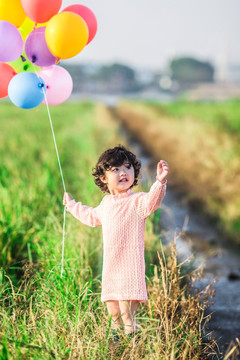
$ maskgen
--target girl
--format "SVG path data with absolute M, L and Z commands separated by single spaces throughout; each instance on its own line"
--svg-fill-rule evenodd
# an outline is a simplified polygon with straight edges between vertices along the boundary
M 93 208 L 84 205 L 80 202 L 76 202 L 69 193 L 64 194 L 63 203 L 71 214 L 84 224 L 94 227 L 102 225 L 103 239 L 103 260 L 101 301 L 106 302 L 108 311 L 112 318 L 112 331 L 114 335 L 123 324 L 126 335 L 132 336 L 140 330 L 136 320 L 137 303 L 148 301 L 145 279 L 144 242 L 145 219 L 159 207 L 165 195 L 168 171 L 168 164 L 162 160 L 158 163 L 156 180 L 148 193 L 142 192 L 134 193 L 131 188 L 137 184 L 141 164 L 133 153 L 121 145 L 107 150 L 100 157 L 93 171 L 94 180 L 96 184 L 104 193 L 108 193 L 97 207 Z M 118 334 L 113 339 L 118 340 Z

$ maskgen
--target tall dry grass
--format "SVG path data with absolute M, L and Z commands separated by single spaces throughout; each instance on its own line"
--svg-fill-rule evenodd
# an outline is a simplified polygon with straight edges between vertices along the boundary
M 205 210 L 212 219 L 218 223 L 221 232 L 239 244 L 240 218 L 240 204 L 238 196 L 240 179 L 240 163 L 239 158 L 240 150 L 238 133 L 226 132 L 223 127 L 218 125 L 216 114 L 214 126 L 213 120 L 208 122 L 195 115 L 187 114 L 187 105 L 184 113 L 177 116 L 177 106 L 173 115 L 163 107 L 149 104 L 140 103 L 122 102 L 117 109 L 117 114 L 125 125 L 141 142 L 147 151 L 157 159 L 165 158 L 171 166 L 171 175 L 168 185 L 176 187 L 185 194 L 188 202 L 197 208 Z M 212 104 L 213 111 L 216 113 L 217 104 Z M 207 111 L 211 111 L 210 104 Z M 174 109 L 175 104 L 171 104 Z M 171 109 L 171 105 L 167 106 Z M 201 108 L 201 104 L 197 109 Z
M 213 294 L 209 285 L 199 293 L 194 287 L 195 280 L 201 275 L 201 271 L 196 271 L 183 277 L 182 272 L 183 264 L 178 264 L 176 248 L 174 244 L 167 255 L 158 253 L 159 263 L 154 265 L 154 275 L 148 282 L 149 301 L 147 305 L 142 304 L 137 318 L 142 330 L 141 339 L 138 344 L 123 335 L 121 343 L 115 344 L 111 338 L 110 321 L 106 309 L 100 302 L 100 288 L 101 284 L 97 278 L 91 278 L 91 269 L 82 269 L 86 275 L 80 278 L 70 261 L 65 274 L 62 280 L 53 268 L 49 272 L 44 271 L 44 264 L 26 264 L 22 280 L 18 287 L 14 286 L 8 276 L 2 277 L 2 283 L 0 300 L 2 329 L 0 333 L 1 343 L 0 351 L 2 359 L 122 359 L 155 359 L 164 360 L 223 359 L 217 353 L 217 345 L 204 329 L 210 317 L 205 315 L 205 310 Z M 224 359 L 236 359 L 239 354 L 239 339 L 236 344 L 230 348 Z

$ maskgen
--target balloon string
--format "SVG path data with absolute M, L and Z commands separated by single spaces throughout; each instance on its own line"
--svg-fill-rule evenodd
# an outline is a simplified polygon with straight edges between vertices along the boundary
M 63 221 L 63 233 L 62 246 L 62 250 L 61 265 L 61 270 L 60 277 L 62 278 L 63 273 L 64 269 L 64 253 L 65 237 L 65 227 L 66 211 L 66 206 L 64 206 Z
M 66 189 L 63 175 L 60 159 L 56 142 L 55 136 L 50 113 L 46 95 L 46 90 L 45 92 L 44 86 L 42 89 L 44 94 L 46 105 L 50 123 L 51 128 L 54 142 L 57 156 L 58 162 L 62 180 L 64 191 L 65 193 L 66 191 Z M 66 206 L 64 207 L 63 220 L 63 231 L 62 248 L 61 267 L 61 272 L 60 277 L 62 278 L 63 273 L 64 269 L 64 254 L 65 236 L 65 226 L 66 210 Z
M 57 158 L 61 176 L 64 192 L 66 192 L 66 189 L 63 174 L 57 145 L 54 131 L 52 121 L 48 103 L 46 93 L 44 86 L 42 86 L 42 90 L 43 92 L 47 110 L 50 124 L 53 138 L 56 152 Z M 63 273 L 64 269 L 64 255 L 65 235 L 65 226 L 66 210 L 66 206 L 64 207 L 63 220 L 63 230 L 62 249 L 61 268 L 61 272 L 60 277 L 62 278 Z M 41 82 L 41 80 L 38 74 L 34 65 L 35 64 L 33 64 L 35 72 L 39 79 Z
M 51 115 L 50 113 L 45 90 L 44 87 L 42 89 L 44 94 L 45 100 L 46 105 L 49 118 L 49 120 L 53 137 L 56 153 L 59 167 L 62 180 L 64 191 L 65 193 L 66 191 L 66 189 L 63 174 L 61 165 L 60 160 L 60 159 L 57 146 L 55 135 L 52 122 Z

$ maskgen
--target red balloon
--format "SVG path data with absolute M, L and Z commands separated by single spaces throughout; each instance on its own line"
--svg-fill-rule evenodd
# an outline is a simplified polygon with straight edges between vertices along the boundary
M 94 38 L 97 31 L 97 20 L 93 12 L 87 7 L 83 5 L 75 4 L 77 5 L 71 5 L 65 8 L 63 11 L 68 11 L 76 13 L 77 15 L 81 16 L 86 23 L 88 27 L 89 32 L 89 36 L 87 44 L 92 41 L 93 37 Z
M 58 13 L 59 10 L 62 4 L 62 0 L 21 0 L 21 3 L 24 11 L 29 18 L 36 23 L 42 23 L 46 22 L 53 16 Z
M 16 74 L 15 70 L 9 65 L 5 63 L 0 62 L 0 80 L 1 78 L 0 85 L 0 98 L 4 98 L 4 97 L 8 96 L 8 86 L 10 81 Z

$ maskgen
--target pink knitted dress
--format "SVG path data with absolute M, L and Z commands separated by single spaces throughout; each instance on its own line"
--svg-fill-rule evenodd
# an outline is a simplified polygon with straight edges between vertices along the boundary
M 143 192 L 134 193 L 131 189 L 124 193 L 116 195 L 106 195 L 95 209 L 84 205 L 80 202 L 76 203 L 75 200 L 71 200 L 66 209 L 75 217 L 83 223 L 93 227 L 102 225 L 103 239 L 103 260 L 101 301 L 104 302 L 110 300 L 137 300 L 140 302 L 148 301 L 145 279 L 144 240 L 145 222 L 146 218 L 158 208 L 164 197 L 166 190 L 166 186 L 156 180 L 148 193 Z

